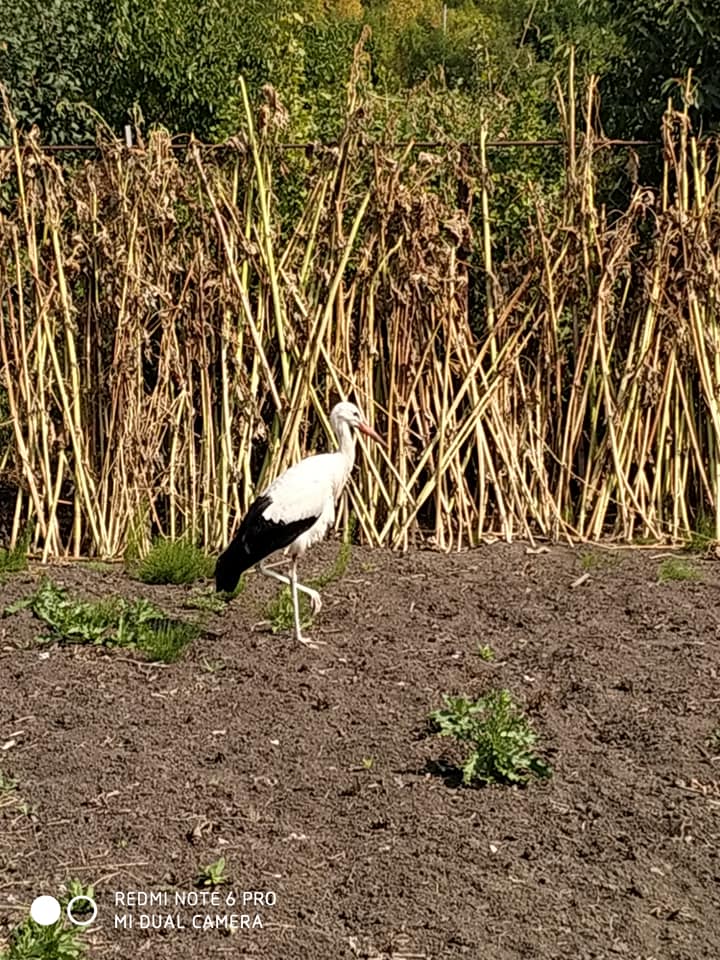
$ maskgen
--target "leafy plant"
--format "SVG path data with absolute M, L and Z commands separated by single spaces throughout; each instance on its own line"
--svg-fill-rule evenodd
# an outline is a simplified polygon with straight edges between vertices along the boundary
M 489 644 L 484 644 L 482 645 L 478 645 L 478 654 L 482 660 L 486 662 L 490 662 L 494 660 L 495 656 L 494 652 L 492 648 Z
M 222 857 L 216 861 L 202 868 L 199 873 L 196 882 L 197 886 L 214 888 L 219 885 L 226 883 L 228 879 L 225 873 L 225 859 Z
M 86 887 L 79 880 L 73 879 L 66 882 L 64 893 L 58 898 L 62 908 L 61 916 L 54 925 L 40 926 L 29 917 L 18 925 L 11 934 L 8 950 L 4 952 L 0 951 L 0 960 L 83 960 L 87 955 L 87 948 L 81 938 L 82 930 L 77 926 L 68 924 L 65 911 L 68 904 L 74 897 L 83 897 L 94 898 L 94 887 L 90 885 Z M 75 903 L 72 910 L 74 916 L 80 916 L 85 912 L 89 912 L 89 903 L 84 911 L 82 903 Z
M 659 571 L 658 576 L 660 582 L 678 581 L 696 581 L 701 579 L 699 571 L 689 562 L 680 558 L 669 558 L 661 564 Z
M 127 647 L 136 647 L 146 653 L 150 659 L 168 662 L 176 660 L 186 645 L 200 635 L 202 630 L 199 625 L 169 618 L 162 610 L 143 598 L 130 603 L 122 598 L 113 598 L 97 601 L 82 601 L 69 597 L 66 590 L 45 579 L 35 593 L 8 606 L 3 613 L 8 615 L 26 608 L 50 628 L 51 633 L 42 639 L 73 643 Z
M 19 924 L 11 934 L 8 950 L 0 953 L 0 960 L 83 960 L 87 955 L 87 949 L 81 938 L 81 928 L 74 926 L 67 926 L 63 913 L 55 924 L 48 926 L 40 926 L 29 918 Z
M 214 561 L 192 542 L 185 538 L 174 540 L 159 538 L 154 541 L 149 552 L 139 561 L 131 566 L 129 571 L 135 577 L 145 583 L 152 584 L 188 584 L 212 576 L 214 568 Z
M 548 777 L 551 772 L 550 766 L 535 753 L 537 736 L 506 688 L 491 691 L 474 702 L 462 697 L 444 696 L 445 708 L 432 712 L 430 718 L 440 736 L 451 736 L 460 741 L 470 743 L 473 749 L 462 767 L 463 783 L 525 783 L 532 777 Z

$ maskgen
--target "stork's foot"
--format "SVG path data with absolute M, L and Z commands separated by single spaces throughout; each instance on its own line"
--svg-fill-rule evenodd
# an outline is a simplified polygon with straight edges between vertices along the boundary
M 314 615 L 317 615 L 320 611 L 322 607 L 322 601 L 320 595 L 317 591 L 307 588 L 307 594 L 309 598 L 312 611 Z
M 311 649 L 316 649 L 321 646 L 326 645 L 324 641 L 313 640 L 302 635 L 297 636 L 298 641 L 305 646 Z

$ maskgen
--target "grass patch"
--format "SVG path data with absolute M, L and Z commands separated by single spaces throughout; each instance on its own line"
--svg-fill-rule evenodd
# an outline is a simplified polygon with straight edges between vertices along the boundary
M 580 558 L 581 567 L 584 572 L 589 572 L 605 570 L 616 566 L 620 563 L 617 554 L 612 554 L 607 552 L 594 550 L 586 550 L 581 553 Z
M 444 696 L 445 708 L 429 714 L 439 736 L 452 736 L 458 741 L 470 743 L 472 750 L 462 766 L 463 782 L 467 785 L 474 783 L 525 783 L 533 777 L 543 778 L 551 774 L 550 766 L 535 753 L 537 735 L 507 689 L 491 691 L 474 702 L 462 697 Z
M 49 926 L 40 926 L 29 917 L 23 921 L 11 932 L 7 950 L 0 950 L 0 960 L 84 960 L 88 956 L 87 947 L 82 938 L 82 927 L 70 924 L 66 915 L 66 907 L 73 897 L 94 897 L 94 890 L 92 886 L 85 888 L 78 880 L 72 880 L 67 883 L 67 891 L 58 897 L 61 905 L 61 915 L 57 922 Z M 75 917 L 82 918 L 82 903 L 73 904 L 72 912 Z
M 334 563 L 330 568 L 306 584 L 309 587 L 319 591 L 329 584 L 342 578 L 346 573 L 352 550 L 352 541 L 356 525 L 355 515 L 351 514 L 350 521 Z M 293 629 L 294 625 L 294 617 L 291 590 L 289 586 L 285 586 L 266 608 L 265 615 L 270 624 L 273 633 L 278 633 Z M 299 592 L 299 609 L 301 628 L 311 627 L 313 619 L 309 599 L 306 594 Z
M 701 574 L 692 563 L 681 558 L 672 557 L 665 560 L 660 566 L 658 574 L 659 582 L 682 581 L 697 581 L 701 579 Z
M 49 628 L 49 632 L 41 637 L 41 641 L 136 648 L 146 653 L 149 659 L 170 662 L 177 660 L 185 647 L 202 633 L 200 625 L 170 618 L 162 610 L 146 600 L 140 599 L 130 602 L 122 598 L 111 598 L 98 601 L 83 601 L 70 597 L 66 590 L 45 579 L 35 593 L 8 606 L 3 615 L 12 614 L 22 609 L 28 609 Z
M 170 584 L 174 585 L 189 584 L 211 577 L 214 571 L 215 561 L 186 538 L 175 540 L 157 538 L 144 558 L 128 563 L 127 569 L 130 575 L 146 584 Z
M 0 547 L 0 578 L 5 575 L 25 571 L 28 566 L 28 560 L 27 555 L 30 539 L 29 531 L 26 531 L 13 548 Z

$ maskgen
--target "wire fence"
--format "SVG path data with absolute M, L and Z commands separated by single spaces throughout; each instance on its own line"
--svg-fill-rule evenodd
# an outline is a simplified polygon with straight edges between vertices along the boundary
M 368 150 L 381 146 L 393 149 L 456 149 L 467 150 L 480 147 L 476 141 L 415 141 L 410 140 L 393 142 L 367 141 L 358 147 Z M 499 150 L 525 148 L 558 148 L 567 146 L 567 140 L 560 138 L 544 139 L 504 139 L 488 140 L 485 145 L 487 149 Z M 593 138 L 594 150 L 648 147 L 662 147 L 662 140 Z M 308 152 L 333 149 L 339 146 L 339 141 L 280 142 L 274 146 L 280 151 L 303 151 Z M 170 144 L 173 151 L 183 151 L 195 146 L 201 150 L 214 151 L 231 149 L 237 144 L 232 140 L 216 143 L 206 143 L 189 139 Z M 96 144 L 42 144 L 42 150 L 53 153 L 71 152 L 98 153 L 107 148 Z M 125 143 L 119 140 L 114 144 L 119 148 L 134 151 L 141 151 L 145 149 L 144 145 L 137 143 Z M 0 145 L 0 152 L 7 152 L 14 149 L 12 145 Z

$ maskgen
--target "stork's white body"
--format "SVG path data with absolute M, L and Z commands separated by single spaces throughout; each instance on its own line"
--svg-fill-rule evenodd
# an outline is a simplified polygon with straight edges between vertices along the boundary
M 353 427 L 378 440 L 382 440 L 367 424 L 356 406 L 347 402 L 334 406 L 330 419 L 339 444 L 339 451 L 309 457 L 294 465 L 278 477 L 252 504 L 231 544 L 219 559 L 216 571 L 216 586 L 218 590 L 233 591 L 242 572 L 258 562 L 262 572 L 292 586 L 296 638 L 305 643 L 309 642 L 301 635 L 297 590 L 309 594 L 315 613 L 320 609 L 321 601 L 317 592 L 297 582 L 296 563 L 308 548 L 325 537 L 335 520 L 335 505 L 347 482 L 355 462 L 355 439 Z M 263 567 L 262 562 L 268 555 L 284 548 L 291 558 L 291 573 L 289 578 Z

